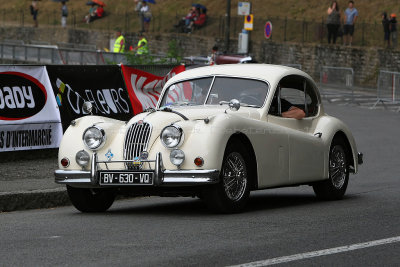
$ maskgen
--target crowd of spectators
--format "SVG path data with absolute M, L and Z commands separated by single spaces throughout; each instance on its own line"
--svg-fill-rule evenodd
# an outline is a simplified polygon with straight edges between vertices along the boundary
M 180 20 L 179 21 L 175 26 L 179 32 L 191 33 L 193 30 L 198 29 L 204 26 L 207 20 L 207 9 L 205 6 L 198 4 L 194 4 L 190 9 L 188 14 Z
M 84 21 L 89 24 L 89 23 L 94 21 L 94 20 L 102 18 L 104 15 L 104 7 L 95 3 L 93 3 L 90 8 L 89 11 L 88 15 L 85 16 Z

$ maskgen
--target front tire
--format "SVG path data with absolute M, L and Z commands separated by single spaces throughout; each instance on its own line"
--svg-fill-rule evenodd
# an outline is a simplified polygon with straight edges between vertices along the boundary
M 204 198 L 209 208 L 217 212 L 226 213 L 233 213 L 241 211 L 245 206 L 249 197 L 250 191 L 249 169 L 249 165 L 246 160 L 249 158 L 248 154 L 241 143 L 231 143 L 226 149 L 220 175 L 220 182 L 205 190 L 204 194 Z
M 347 146 L 342 138 L 335 138 L 332 142 L 329 155 L 329 179 L 317 183 L 313 185 L 313 189 L 317 197 L 324 200 L 337 200 L 342 199 L 346 191 L 349 179 L 349 163 L 348 159 Z
M 110 189 L 97 189 L 77 188 L 67 185 L 67 189 L 68 195 L 71 201 L 75 208 L 82 212 L 103 212 L 110 208 L 114 201 L 116 196 L 114 190 Z

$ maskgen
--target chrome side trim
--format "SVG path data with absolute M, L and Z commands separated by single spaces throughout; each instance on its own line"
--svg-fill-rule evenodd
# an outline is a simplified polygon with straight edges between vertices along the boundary
M 219 170 L 176 170 L 178 171 L 165 170 L 164 175 L 163 184 L 168 185 L 183 185 L 187 186 L 191 185 L 212 184 L 218 183 L 219 179 Z

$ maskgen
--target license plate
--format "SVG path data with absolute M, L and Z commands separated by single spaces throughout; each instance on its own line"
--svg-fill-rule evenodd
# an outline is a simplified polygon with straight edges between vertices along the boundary
M 154 173 L 152 172 L 134 172 L 112 171 L 100 171 L 99 173 L 100 181 L 100 185 L 153 185 L 153 177 Z

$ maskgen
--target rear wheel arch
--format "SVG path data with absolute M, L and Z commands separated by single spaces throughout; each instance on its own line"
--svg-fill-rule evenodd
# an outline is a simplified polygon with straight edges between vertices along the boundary
M 249 176 L 251 179 L 250 190 L 256 190 L 258 187 L 258 178 L 257 165 L 257 161 L 255 153 L 253 146 L 248 137 L 244 134 L 240 132 L 237 132 L 232 135 L 229 139 L 227 143 L 226 148 L 230 145 L 237 143 L 242 144 L 248 154 L 246 158 L 246 160 L 249 165 Z

